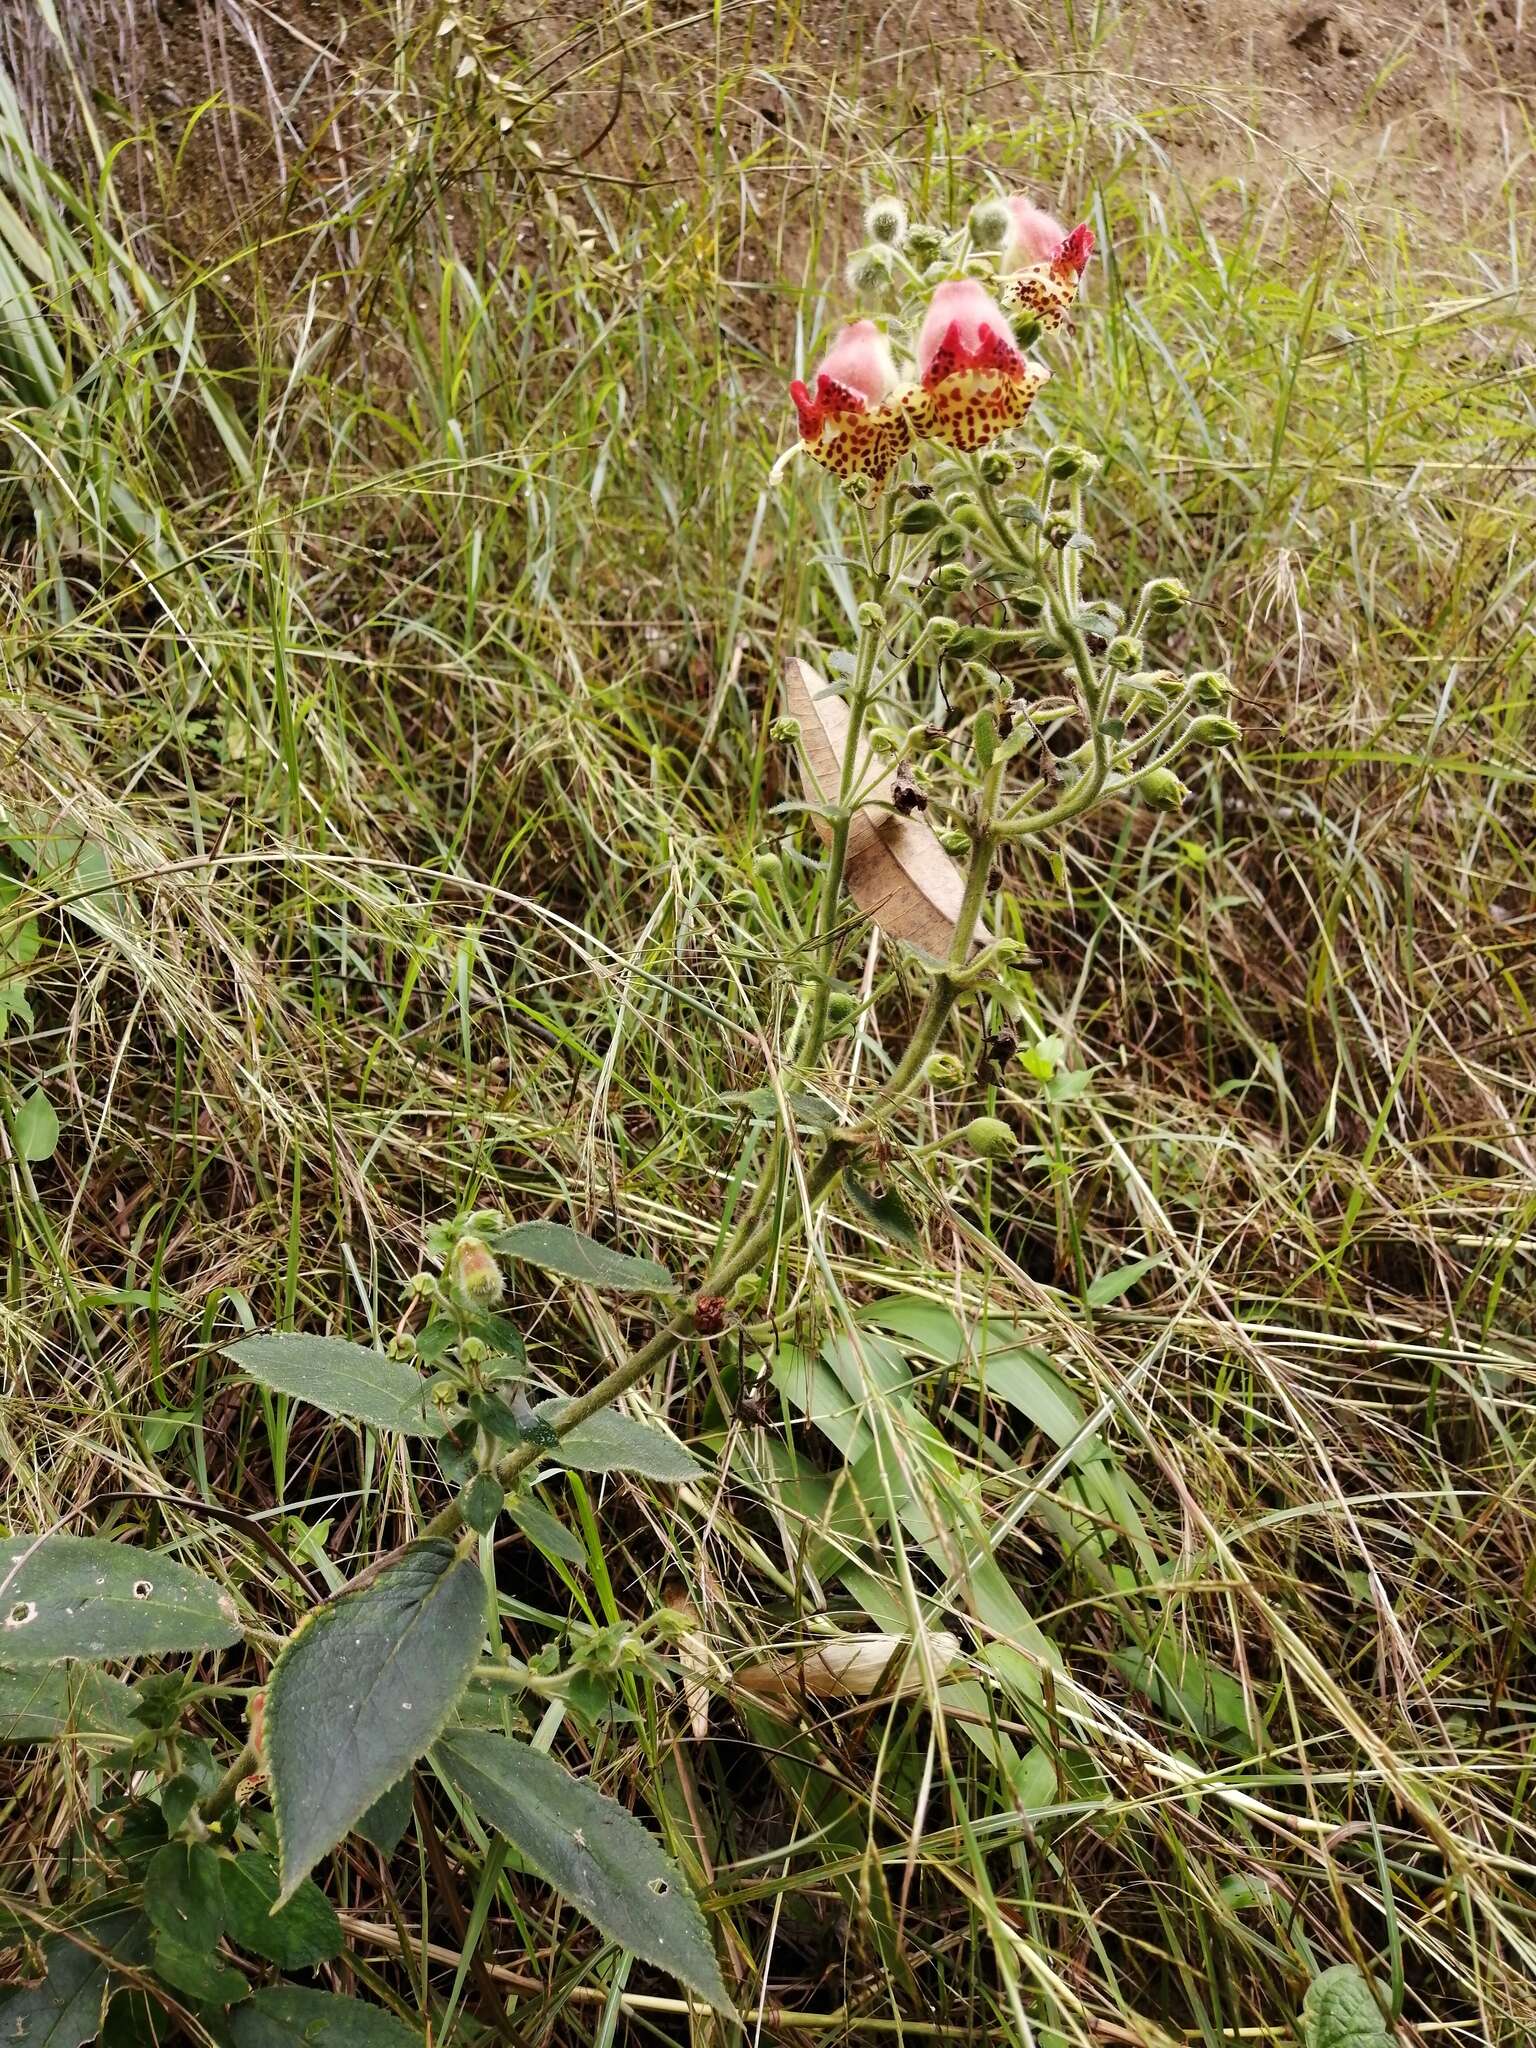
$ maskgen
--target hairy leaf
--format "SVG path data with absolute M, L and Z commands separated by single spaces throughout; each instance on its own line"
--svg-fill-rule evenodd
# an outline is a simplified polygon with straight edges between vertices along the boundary
M 224 1354 L 256 1381 L 274 1391 L 299 1398 L 332 1415 L 409 1435 L 432 1437 L 442 1434 L 447 1424 L 422 1402 L 426 1382 L 407 1361 L 394 1359 L 341 1338 L 274 1334 L 244 1338 L 222 1347 Z
M 680 1483 L 700 1477 L 703 1469 L 682 1445 L 664 1431 L 636 1421 L 608 1407 L 560 1438 L 550 1453 L 555 1460 L 579 1471 L 590 1473 L 622 1471 L 660 1481 Z M 534 1416 L 553 1426 L 570 1403 L 558 1398 L 539 1404 Z
M 236 2048 L 421 2048 L 422 2034 L 382 2009 L 340 1995 L 281 1984 L 258 1992 L 231 2016 L 228 2033 Z
M 493 1251 L 598 1289 L 614 1292 L 660 1295 L 675 1292 L 677 1282 L 666 1268 L 650 1260 L 620 1253 L 569 1227 L 555 1222 L 527 1222 L 495 1234 L 487 1240 Z
M 438 1736 L 467 1680 L 484 1635 L 484 1585 L 477 1567 L 444 1542 L 417 1544 L 372 1582 L 342 1595 L 304 1622 L 280 1654 L 268 1686 L 264 1744 L 280 1838 L 283 1900 L 289 1899 L 320 1857 L 337 1844 Z
M 1389 2048 L 1394 2038 L 1382 2016 L 1368 1981 L 1354 1965 L 1342 1964 L 1324 1971 L 1307 1990 L 1302 2017 L 1302 2030 L 1305 2048 Z
M 222 1648 L 236 1641 L 241 1633 L 233 1600 L 211 1582 L 166 1556 L 99 1539 L 56 1534 L 37 1540 L 15 1535 L 0 1541 L 0 1656 L 11 1668 L 74 1659 L 113 1659 Z
M 287 1969 L 308 1968 L 337 1956 L 343 1947 L 342 1931 L 334 1908 L 314 1883 L 304 1879 L 285 1905 L 274 1912 L 281 1885 L 275 1860 L 260 1850 L 247 1850 L 220 1865 L 225 1926 L 231 1940 L 243 1949 Z
M 445 1739 L 433 1754 L 435 1761 L 481 1819 L 508 1837 L 528 1866 L 586 1914 L 605 1935 L 678 1978 L 719 2011 L 732 2012 L 701 1911 L 683 1875 L 648 1830 L 627 1811 L 588 1782 L 574 1778 L 549 1756 L 503 1735 L 463 1730 Z

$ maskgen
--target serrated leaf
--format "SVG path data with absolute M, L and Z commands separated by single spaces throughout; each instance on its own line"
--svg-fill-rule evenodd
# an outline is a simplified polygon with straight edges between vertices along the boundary
M 337 1956 L 344 1946 L 341 1925 L 333 1907 L 316 1885 L 306 1879 L 281 1909 L 274 1912 L 281 1884 L 275 1860 L 260 1850 L 247 1850 L 220 1865 L 225 1926 L 234 1944 L 285 1969 L 308 1968 Z
M 44 1978 L 39 1982 L 0 1992 L 0 2042 L 23 2044 L 28 2048 L 80 2048 L 97 2037 L 112 1976 L 110 1964 L 63 1933 L 43 1942 Z M 77 1931 L 96 1949 L 129 1962 L 140 1958 L 148 1947 L 148 1927 L 138 1912 L 122 1912 L 81 1926 Z
M 411 1819 L 413 1804 L 411 1775 L 407 1774 L 379 1796 L 355 1824 L 354 1831 L 386 1857 L 391 1855 L 403 1837 Z
M 222 1347 L 224 1354 L 252 1378 L 273 1391 L 302 1399 L 331 1415 L 412 1436 L 438 1437 L 447 1426 L 442 1418 L 422 1404 L 426 1382 L 407 1361 L 394 1359 L 344 1339 L 290 1333 L 248 1337 Z
M 528 1866 L 589 1917 L 603 1934 L 670 1973 L 721 2012 L 735 2014 L 722 1981 L 705 1920 L 684 1876 L 649 1831 L 620 1805 L 537 1750 L 499 1734 L 459 1730 L 438 1746 L 433 1759 L 482 1820 L 507 1837 Z
M 903 941 L 932 960 L 948 958 L 965 894 L 962 876 L 922 817 L 903 817 L 892 809 L 893 779 L 879 773 L 873 756 L 862 750 L 854 785 L 863 805 L 849 826 L 843 885 L 860 909 L 887 935 Z M 791 657 L 785 664 L 786 709 L 801 725 L 802 777 L 808 798 L 817 805 L 836 803 L 850 724 L 849 707 L 841 697 L 828 695 L 825 680 L 805 662 Z M 825 843 L 831 837 L 831 824 L 817 816 L 816 830 Z
M 421 2048 L 423 2035 L 391 2014 L 348 1997 L 283 1984 L 259 1991 L 230 2016 L 229 2035 L 236 2048 Z
M 607 1407 L 560 1438 L 550 1454 L 558 1462 L 586 1474 L 621 1471 L 660 1481 L 682 1483 L 702 1476 L 703 1470 L 685 1448 L 669 1435 Z M 536 1419 L 554 1427 L 570 1402 L 558 1397 L 540 1404 L 534 1412 Z
M 33 1087 L 18 1103 L 12 1119 L 12 1139 L 22 1158 L 31 1163 L 44 1163 L 51 1157 L 59 1141 L 61 1130 L 58 1115 L 39 1084 Z
M 183 1949 L 204 1953 L 212 1952 L 224 1929 L 224 1905 L 219 1856 L 206 1842 L 170 1841 L 152 1857 L 145 1875 L 144 1906 L 158 1936 Z
M 76 1658 L 87 1661 L 225 1648 L 241 1636 L 237 1612 L 229 1595 L 198 1574 L 158 1553 L 139 1550 L 105 1540 L 56 1534 L 35 1541 L 14 1534 L 0 1541 L 0 1659 L 13 1668 Z
M 620 1253 L 565 1225 L 552 1222 L 531 1222 L 513 1226 L 488 1238 L 491 1250 L 600 1290 L 655 1295 L 675 1293 L 677 1283 L 668 1269 L 653 1261 Z
M 483 1640 L 485 1590 L 478 1568 L 444 1542 L 417 1544 L 372 1582 L 342 1595 L 304 1622 L 279 1655 L 267 1689 L 264 1745 L 279 1833 L 283 1899 L 291 1897 L 301 1881 L 436 1739 L 465 1685 Z
M 1354 1965 L 1344 1964 L 1330 1968 L 1316 1978 L 1306 1993 L 1302 2016 L 1302 2030 L 1305 2048 L 1389 2048 L 1395 2037 L 1383 2019 L 1368 1981 Z
M 132 1721 L 134 1693 L 119 1680 L 86 1664 L 38 1665 L 18 1670 L 0 1668 L 0 1744 L 38 1743 L 75 1738 L 112 1737 L 127 1738 L 139 1733 Z

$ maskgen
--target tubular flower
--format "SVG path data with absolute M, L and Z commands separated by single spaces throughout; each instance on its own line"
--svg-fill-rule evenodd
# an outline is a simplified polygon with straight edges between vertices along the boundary
M 901 457 L 916 444 L 923 395 L 915 386 L 901 385 L 888 340 L 867 318 L 844 328 L 819 366 L 811 386 L 798 379 L 790 385 L 790 395 L 798 414 L 802 443 L 813 458 L 846 483 L 856 477 L 865 480 L 876 493 L 884 489 Z
M 1067 234 L 1048 258 L 1038 261 L 1003 281 L 1001 292 L 1003 304 L 1013 312 L 1035 319 L 1045 331 L 1059 328 L 1076 295 L 1096 240 L 1091 229 L 1084 223 Z
M 926 406 L 920 431 L 927 437 L 963 452 L 978 449 L 1023 420 L 1050 372 L 1027 361 L 1014 342 L 1006 315 L 976 280 L 964 279 L 939 284 L 917 339 L 918 366 Z
M 1006 202 L 1010 224 L 999 265 L 1007 273 L 1038 262 L 1048 262 L 1056 255 L 1067 235 L 1067 230 L 1050 214 L 1035 206 L 1023 195 L 1013 195 Z

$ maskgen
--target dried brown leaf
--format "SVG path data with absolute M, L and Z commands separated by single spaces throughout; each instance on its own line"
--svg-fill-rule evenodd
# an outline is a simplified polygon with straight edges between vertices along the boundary
M 888 936 L 901 940 L 933 960 L 945 961 L 952 947 L 963 898 L 963 878 L 922 816 L 901 816 L 892 809 L 894 778 L 879 774 L 875 758 L 861 745 L 855 788 L 863 805 L 850 826 L 843 884 L 856 904 Z M 800 723 L 801 774 L 807 800 L 814 805 L 836 803 L 850 720 L 845 699 L 828 693 L 825 679 L 806 662 L 791 656 L 786 663 L 786 709 Z M 817 816 L 815 826 L 824 842 L 831 838 L 831 824 Z

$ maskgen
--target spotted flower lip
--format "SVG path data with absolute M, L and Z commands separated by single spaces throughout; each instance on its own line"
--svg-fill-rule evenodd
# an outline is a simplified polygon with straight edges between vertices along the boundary
M 1047 332 L 1059 328 L 1078 293 L 1079 285 L 1095 247 L 1095 234 L 1087 224 L 1081 224 L 1064 236 L 1052 254 L 1002 281 L 999 292 L 1003 303 L 1009 310 L 1032 319 Z
M 1006 202 L 1010 218 L 1010 228 L 1002 256 L 1002 269 L 1012 270 L 1037 262 L 1048 262 L 1054 258 L 1068 237 L 1068 231 L 1054 216 L 1035 205 L 1023 195 L 1013 195 Z
M 899 460 L 914 444 L 920 430 L 917 421 L 921 396 L 915 387 L 902 385 L 888 340 L 870 319 L 861 320 L 844 327 L 818 366 L 811 384 L 797 379 L 790 386 L 790 396 L 798 415 L 802 444 L 813 458 L 845 482 L 859 478 L 877 492 L 885 488 Z
M 975 451 L 1022 421 L 1050 373 L 1025 359 L 1015 342 L 1005 312 L 975 279 L 959 279 L 938 285 L 918 337 L 917 352 L 922 389 L 927 403 L 922 429 L 927 437 L 962 451 Z

